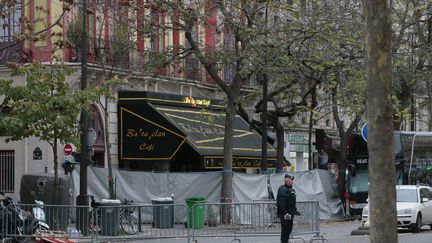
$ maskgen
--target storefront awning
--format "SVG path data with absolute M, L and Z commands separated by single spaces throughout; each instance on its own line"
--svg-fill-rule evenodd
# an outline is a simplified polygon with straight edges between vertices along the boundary
M 133 160 L 171 160 L 182 146 L 190 146 L 201 156 L 205 168 L 223 168 L 223 152 L 225 121 L 225 111 L 203 107 L 188 107 L 162 104 L 154 102 L 139 103 L 119 103 L 119 133 L 120 141 L 119 145 L 120 159 Z M 233 168 L 240 168 L 252 167 L 257 168 L 261 167 L 261 136 L 254 131 L 244 119 L 236 114 L 233 124 L 234 133 L 233 138 Z M 276 150 L 271 146 L 267 144 L 268 158 L 268 167 L 275 167 L 276 157 Z

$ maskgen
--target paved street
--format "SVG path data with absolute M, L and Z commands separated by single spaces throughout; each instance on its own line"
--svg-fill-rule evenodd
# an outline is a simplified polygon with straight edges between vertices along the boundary
M 370 242 L 368 235 L 351 235 L 351 231 L 356 229 L 361 225 L 360 221 L 356 220 L 355 221 L 333 222 L 321 223 L 321 233 L 328 239 L 330 243 L 366 243 Z M 424 226 L 421 233 L 414 234 L 407 230 L 399 230 L 399 243 L 430 243 L 432 238 L 432 232 L 428 226 Z M 241 242 L 246 243 L 279 243 L 279 237 L 272 236 L 270 237 L 256 237 L 240 238 Z M 239 242 L 237 241 L 233 241 L 233 238 L 198 238 L 198 243 L 224 243 Z M 134 241 L 137 242 L 149 242 L 162 243 L 181 243 L 188 241 L 185 239 L 164 239 L 156 240 L 150 240 Z M 291 240 L 292 243 L 299 243 L 304 241 L 296 239 L 298 240 Z M 308 242 L 311 237 L 305 235 L 304 239 Z M 322 241 L 314 241 L 318 243 Z

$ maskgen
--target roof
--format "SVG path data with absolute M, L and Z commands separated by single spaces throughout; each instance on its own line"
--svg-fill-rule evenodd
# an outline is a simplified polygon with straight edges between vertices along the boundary
M 427 185 L 420 184 L 418 185 L 397 185 L 396 188 L 399 189 L 414 189 L 426 187 L 430 187 Z
M 415 189 L 418 187 L 415 185 L 397 185 L 396 188 L 399 189 Z

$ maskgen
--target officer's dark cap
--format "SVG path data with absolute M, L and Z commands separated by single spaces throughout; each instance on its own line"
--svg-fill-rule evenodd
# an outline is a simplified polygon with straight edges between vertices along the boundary
M 294 176 L 288 175 L 290 174 L 285 174 L 286 175 L 283 177 L 287 178 L 291 178 L 289 179 L 294 180 Z

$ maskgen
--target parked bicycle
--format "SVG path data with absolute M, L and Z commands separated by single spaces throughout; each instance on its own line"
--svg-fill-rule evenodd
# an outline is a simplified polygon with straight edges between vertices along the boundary
M 120 211 L 120 224 L 121 228 L 126 234 L 133 235 L 137 233 L 138 231 L 138 219 L 134 216 L 135 206 L 133 206 L 133 200 L 124 199 L 122 205 L 123 203 L 123 206 Z
M 89 210 L 89 227 L 91 231 L 98 232 L 100 231 L 101 219 L 101 213 L 100 206 L 100 202 L 96 202 L 96 201 L 93 195 L 91 195 L 90 198 L 90 206 L 91 206 Z

